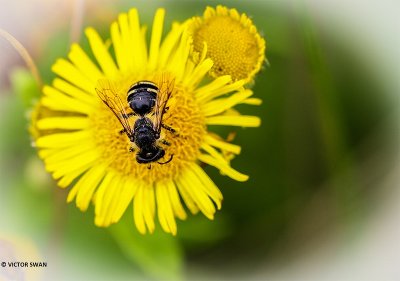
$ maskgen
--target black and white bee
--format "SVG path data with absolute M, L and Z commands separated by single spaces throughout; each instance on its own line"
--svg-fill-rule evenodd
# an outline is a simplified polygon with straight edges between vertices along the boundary
M 122 100 L 118 92 L 110 82 L 106 80 L 98 81 L 102 89 L 96 89 L 97 94 L 104 103 L 113 113 L 117 117 L 123 128 L 122 132 L 126 134 L 130 141 L 136 145 L 138 149 L 136 156 L 137 162 L 145 164 L 155 162 L 162 164 L 167 164 L 173 159 L 173 154 L 166 162 L 157 162 L 165 156 L 165 150 L 157 144 L 160 142 L 168 146 L 170 144 L 164 139 L 159 140 L 162 127 L 174 133 L 174 129 L 162 123 L 168 100 L 170 99 L 174 86 L 174 80 L 162 78 L 158 87 L 154 82 L 145 80 L 137 82 L 131 86 L 127 93 L 127 100 L 128 106 Z M 138 116 L 132 128 L 130 120 L 134 116 Z M 129 108 L 133 111 L 126 113 Z M 151 120 L 149 116 L 155 116 Z M 133 146 L 130 151 L 134 151 Z

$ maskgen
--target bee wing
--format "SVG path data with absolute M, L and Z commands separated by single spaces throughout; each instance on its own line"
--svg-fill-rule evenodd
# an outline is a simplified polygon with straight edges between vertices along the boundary
M 157 95 L 154 113 L 155 118 L 154 116 L 153 129 L 159 134 L 161 130 L 161 129 L 163 114 L 165 113 L 165 109 L 168 101 L 171 96 L 172 92 L 173 92 L 175 79 L 170 79 L 172 78 L 167 75 L 163 75 L 159 84 L 159 91 Z
M 125 109 L 124 104 L 114 84 L 107 80 L 103 79 L 98 82 L 100 88 L 95 89 L 99 97 L 103 102 L 113 113 L 117 118 L 123 127 L 126 134 L 130 140 L 133 140 L 133 129 L 128 120 L 128 115 Z

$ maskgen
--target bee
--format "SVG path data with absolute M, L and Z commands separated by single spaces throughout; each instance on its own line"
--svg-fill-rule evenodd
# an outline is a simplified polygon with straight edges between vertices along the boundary
M 164 75 L 159 87 L 154 82 L 145 80 L 137 82 L 130 87 L 127 93 L 127 104 L 123 102 L 118 92 L 113 84 L 106 80 L 100 80 L 99 83 L 102 89 L 96 89 L 97 94 L 103 102 L 113 113 L 122 125 L 123 129 L 120 133 L 125 133 L 129 140 L 137 146 L 138 150 L 135 158 L 138 163 L 148 164 L 154 162 L 161 164 L 166 164 L 172 161 L 173 155 L 165 162 L 157 162 L 165 156 L 165 150 L 157 144 L 160 142 L 166 145 L 170 145 L 165 139 L 160 139 L 161 127 L 175 133 L 174 129 L 162 123 L 168 100 L 170 99 L 174 86 L 174 80 L 165 79 Z M 133 116 L 138 116 L 132 127 L 129 119 Z M 127 113 L 128 105 L 132 112 Z M 150 119 L 149 115 L 154 115 L 154 118 Z M 133 146 L 129 151 L 134 151 Z

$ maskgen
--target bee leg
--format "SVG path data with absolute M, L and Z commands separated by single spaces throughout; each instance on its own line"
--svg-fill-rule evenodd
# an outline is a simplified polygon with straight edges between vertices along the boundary
M 163 139 L 159 141 L 161 142 L 161 143 L 165 145 L 169 146 L 172 144 L 167 141 L 168 140 Z
M 132 118 L 130 117 L 137 115 L 133 112 L 132 112 L 125 114 L 121 114 L 122 118 L 127 119 Z
M 162 165 L 165 164 L 166 164 L 172 161 L 174 155 L 172 154 L 170 158 L 170 159 L 165 162 L 157 162 L 157 163 Z
M 185 139 L 187 138 L 185 136 L 181 136 L 175 129 L 169 126 L 162 123 L 161 126 L 165 129 L 169 131 L 175 135 L 177 137 L 181 137 Z
M 173 133 L 176 133 L 176 130 L 169 126 L 164 124 L 161 124 L 162 127 L 167 130 Z

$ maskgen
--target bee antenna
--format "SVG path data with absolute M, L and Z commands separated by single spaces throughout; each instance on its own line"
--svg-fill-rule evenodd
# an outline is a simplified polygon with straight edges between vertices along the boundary
M 158 164 L 166 164 L 172 161 L 173 157 L 173 153 L 170 158 L 170 159 L 165 162 L 158 162 Z

